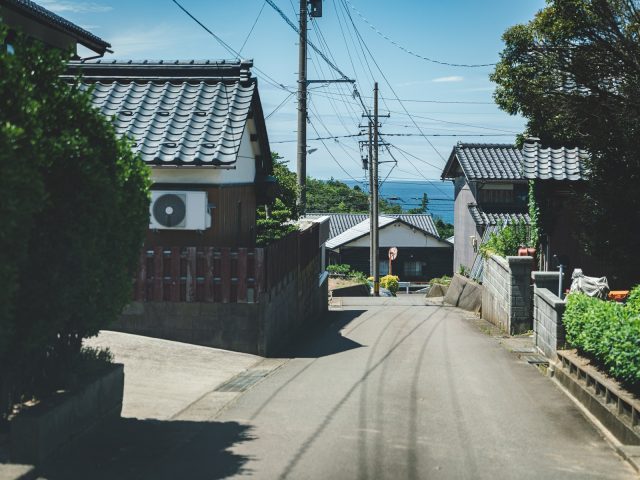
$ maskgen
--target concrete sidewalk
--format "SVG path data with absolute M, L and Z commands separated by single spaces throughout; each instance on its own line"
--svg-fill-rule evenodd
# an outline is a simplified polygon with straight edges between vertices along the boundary
M 114 355 L 116 362 L 125 364 L 125 376 L 124 399 L 122 416 L 128 418 L 166 420 L 174 418 L 194 403 L 236 375 L 261 362 L 263 358 L 259 356 L 124 333 L 111 331 L 102 331 L 98 336 L 84 341 L 85 346 L 103 348 L 108 348 Z

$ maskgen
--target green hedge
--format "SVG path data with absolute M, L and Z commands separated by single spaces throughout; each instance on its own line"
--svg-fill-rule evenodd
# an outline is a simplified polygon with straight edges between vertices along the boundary
M 592 356 L 603 365 L 610 374 L 627 385 L 636 388 L 640 385 L 640 286 L 636 286 L 632 291 L 626 304 L 622 304 L 595 299 L 583 294 L 572 294 L 568 296 L 566 309 L 563 318 L 568 343 L 582 352 Z
M 95 334 L 114 320 L 131 298 L 132 280 L 148 224 L 148 169 L 132 151 L 128 140 L 118 138 L 111 122 L 91 106 L 88 94 L 60 79 L 65 70 L 68 55 L 19 36 L 14 43 L 15 55 L 0 49 L 0 189 L 2 196 L 0 203 L 0 390 L 0 423 L 11 403 L 63 387 L 70 376 L 70 367 L 79 358 L 82 339 Z M 6 29 L 0 23 L 0 37 L 5 39 Z

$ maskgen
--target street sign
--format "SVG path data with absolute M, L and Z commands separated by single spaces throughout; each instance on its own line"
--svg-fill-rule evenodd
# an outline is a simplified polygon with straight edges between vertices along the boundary
M 391 247 L 388 252 L 389 263 L 388 274 L 392 276 L 392 261 L 396 259 L 398 254 L 398 249 L 395 247 Z

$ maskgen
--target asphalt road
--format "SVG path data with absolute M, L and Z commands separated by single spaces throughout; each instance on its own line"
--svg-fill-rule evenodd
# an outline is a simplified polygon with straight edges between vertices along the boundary
M 238 474 L 267 479 L 419 479 L 434 478 L 503 479 L 635 478 L 632 472 L 556 386 L 527 363 L 519 362 L 494 339 L 483 334 L 453 307 L 377 307 L 339 312 L 333 328 L 295 353 L 298 357 L 244 395 L 218 418 L 250 426 L 251 440 L 236 444 L 230 451 L 246 460 Z
M 631 469 L 609 446 L 564 394 L 547 378 L 503 348 L 496 339 L 484 334 L 454 308 L 430 306 L 383 306 L 330 312 L 331 326 L 300 343 L 291 360 L 251 387 L 251 379 L 228 386 L 231 390 L 249 388 L 213 418 L 188 416 L 189 422 L 178 418 L 166 421 L 125 419 L 98 447 L 91 446 L 47 469 L 43 476 L 51 480 L 67 478 L 205 479 L 251 477 L 258 479 L 589 479 L 617 479 L 636 478 Z

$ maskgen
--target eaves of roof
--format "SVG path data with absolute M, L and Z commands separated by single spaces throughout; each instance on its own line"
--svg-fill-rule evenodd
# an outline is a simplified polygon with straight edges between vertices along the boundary
M 458 175 L 456 165 L 461 169 L 468 181 L 498 182 L 503 181 L 522 181 L 522 153 L 512 144 L 492 144 L 458 143 L 453 149 L 441 175 L 441 179 L 455 179 Z
M 112 46 L 106 41 L 73 23 L 30 0 L 2 0 L 1 5 L 11 9 L 24 16 L 32 19 L 51 28 L 62 32 L 72 37 L 79 43 L 102 56 Z
M 485 227 L 490 226 L 523 223 L 526 225 L 531 225 L 531 220 L 529 214 L 520 212 L 484 212 L 475 202 L 468 205 L 469 211 L 476 225 Z
M 356 225 L 343 232 L 335 237 L 330 239 L 326 244 L 327 248 L 337 248 L 351 242 L 370 234 L 370 227 L 368 215 L 367 218 Z M 435 232 L 427 230 L 423 227 L 410 222 L 402 218 L 404 215 L 380 215 L 378 223 L 379 229 L 381 229 L 395 223 L 401 223 L 412 229 L 419 230 L 424 234 L 445 242 L 447 241 L 440 238 L 436 229 Z M 432 227 L 435 229 L 435 225 Z
M 364 221 L 369 219 L 369 215 L 365 213 L 308 213 L 304 216 L 311 219 L 323 216 L 328 216 L 331 218 L 330 231 L 330 238 L 334 238 L 345 231 Z M 412 228 L 416 228 L 439 239 L 439 233 L 431 215 L 429 214 L 406 214 L 382 214 L 380 217 L 398 218 L 408 225 Z
M 574 181 L 587 180 L 589 175 L 588 163 L 590 156 L 589 152 L 583 149 L 562 147 L 558 148 L 544 148 L 536 141 L 529 141 L 524 144 L 523 150 L 524 172 L 524 177 L 528 179 L 541 180 Z
M 253 118 L 262 157 L 256 158 L 257 173 L 267 176 L 273 169 L 265 123 L 257 91 L 256 79 L 250 77 L 251 62 L 221 62 L 199 61 L 181 62 L 119 61 L 71 62 L 64 78 L 72 81 L 77 74 L 81 73 L 81 87 L 90 92 L 92 104 L 113 121 L 117 133 L 133 140 L 133 148 L 148 164 L 160 166 L 204 166 L 220 168 L 233 168 L 237 160 L 241 142 L 249 119 Z

